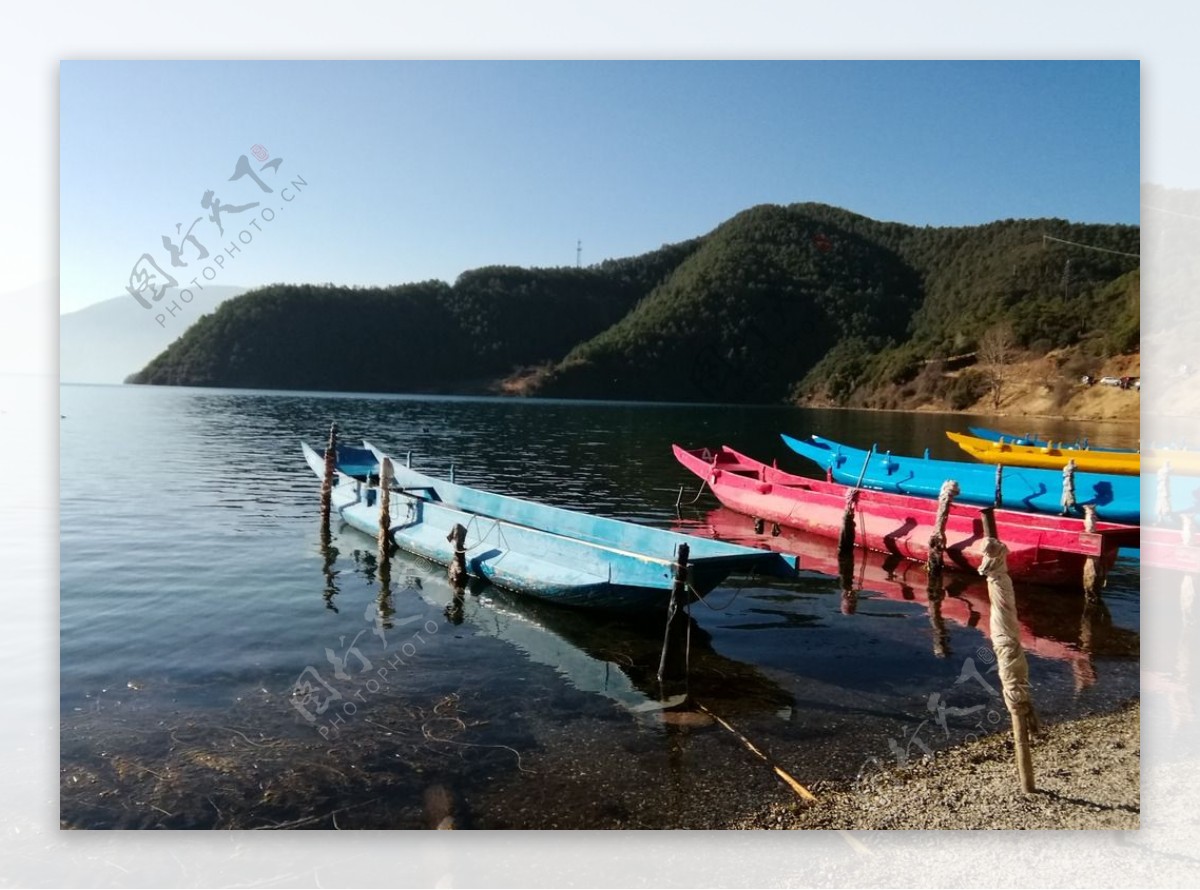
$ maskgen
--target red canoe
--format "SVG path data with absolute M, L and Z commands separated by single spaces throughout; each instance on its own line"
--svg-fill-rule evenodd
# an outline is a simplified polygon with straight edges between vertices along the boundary
M 727 507 L 765 521 L 836 540 L 841 532 L 848 486 L 796 476 L 765 465 L 727 447 L 689 451 L 676 445 L 673 450 L 678 461 L 706 482 L 719 501 Z M 1138 547 L 1138 527 L 1097 521 L 1094 532 L 1085 532 L 1083 520 L 999 509 L 994 511 L 998 536 L 1008 548 L 1008 571 L 1014 580 L 1053 586 L 1081 587 L 1085 559 L 1096 556 L 1105 571 L 1112 566 L 1120 546 Z M 937 502 L 933 499 L 865 490 L 858 493 L 855 515 L 856 544 L 869 549 L 925 563 L 935 525 Z M 947 520 L 945 567 L 978 573 L 984 541 L 982 520 L 979 507 L 952 503 Z

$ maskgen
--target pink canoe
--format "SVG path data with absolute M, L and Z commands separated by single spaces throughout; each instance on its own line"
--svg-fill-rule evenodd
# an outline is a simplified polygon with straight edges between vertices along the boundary
M 766 522 L 837 540 L 841 530 L 849 486 L 793 475 L 751 459 L 727 447 L 689 451 L 676 445 L 673 450 L 680 463 L 705 481 L 722 505 Z M 1051 586 L 1081 587 L 1084 562 L 1094 556 L 1105 571 L 1112 566 L 1120 546 L 1138 547 L 1139 527 L 1098 521 L 1093 532 L 1085 531 L 1083 520 L 999 509 L 994 511 L 998 536 L 1008 548 L 1008 570 L 1014 580 Z M 856 545 L 923 563 L 927 560 L 936 517 L 936 500 L 862 489 L 858 492 L 855 510 Z M 947 518 L 945 567 L 977 573 L 985 540 L 980 507 L 952 504 Z

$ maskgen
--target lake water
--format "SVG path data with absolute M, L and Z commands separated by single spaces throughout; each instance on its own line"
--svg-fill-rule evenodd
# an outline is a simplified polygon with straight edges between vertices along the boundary
M 61 387 L 61 816 L 74 827 L 429 827 L 450 813 L 460 827 L 710 827 L 760 803 L 790 800 L 791 793 L 734 735 L 702 714 L 664 712 L 656 679 L 663 629 L 658 623 L 558 609 L 493 589 L 472 589 L 457 601 L 441 570 L 398 553 L 383 573 L 370 538 L 343 528 L 324 546 L 318 528 L 318 485 L 299 453 L 301 439 L 320 449 L 334 420 L 348 441 L 364 437 L 436 476 L 454 467 L 459 482 L 625 519 L 708 534 L 741 520 L 721 512 L 671 456 L 670 444 L 727 445 L 786 468 L 817 475 L 777 439 L 782 431 L 957 459 L 942 431 L 966 428 L 963 417 L 776 408 L 647 405 L 86 386 Z M 788 583 L 733 579 L 691 610 L 687 694 L 750 739 L 797 780 L 816 787 L 1006 727 L 986 633 L 986 589 L 978 580 L 952 577 L 938 609 L 926 603 L 924 574 L 912 566 L 859 557 L 853 590 L 815 569 Z M 1086 610 L 1079 594 L 1018 589 L 1038 709 L 1049 720 L 1110 708 L 1138 695 L 1138 562 L 1134 551 L 1117 561 L 1099 609 Z M 1135 446 L 1133 426 L 1028 421 L 1031 430 L 1054 437 Z M 318 696 L 293 695 L 298 682 Z

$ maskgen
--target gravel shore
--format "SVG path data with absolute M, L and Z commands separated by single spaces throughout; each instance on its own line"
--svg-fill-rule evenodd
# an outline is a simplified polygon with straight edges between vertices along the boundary
M 1037 792 L 1025 795 L 1018 787 L 1011 732 L 988 737 L 900 768 L 880 772 L 850 784 L 815 788 L 817 804 L 774 804 L 749 817 L 737 820 L 730 828 L 847 829 L 1139 829 L 1140 810 L 1140 705 L 1136 700 L 1116 712 L 1047 726 L 1034 740 L 1033 755 Z

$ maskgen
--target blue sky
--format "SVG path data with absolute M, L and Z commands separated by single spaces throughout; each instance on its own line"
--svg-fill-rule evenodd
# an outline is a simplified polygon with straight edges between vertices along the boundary
M 922 225 L 965 225 L 1005 218 L 1056 216 L 1080 222 L 1139 222 L 1139 66 L 1138 62 L 496 62 L 75 62 L 61 65 L 60 263 L 62 312 L 122 294 L 138 257 L 147 252 L 171 272 L 161 236 L 189 227 L 211 255 L 203 264 L 191 245 L 181 255 L 193 276 L 265 207 L 276 211 L 210 281 L 249 286 L 277 281 L 377 285 L 437 278 L 452 281 L 464 270 L 488 264 L 574 265 L 579 240 L 584 264 L 640 253 L 706 232 L 740 210 L 760 203 L 827 202 L 879 219 Z M 268 185 L 303 179 L 287 204 L 245 178 L 230 183 L 236 160 L 258 143 L 282 163 L 260 174 Z M 226 206 L 258 202 L 260 207 L 223 215 L 223 237 L 200 202 L 208 189 Z

